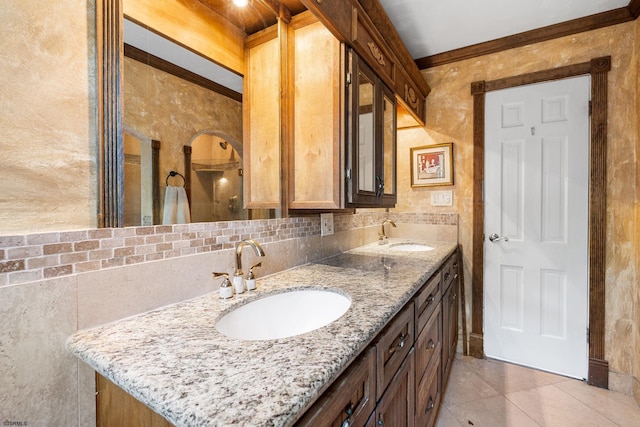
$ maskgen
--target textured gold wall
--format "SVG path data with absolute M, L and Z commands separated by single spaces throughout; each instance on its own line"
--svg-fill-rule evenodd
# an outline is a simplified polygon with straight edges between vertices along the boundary
M 224 133 L 238 141 L 242 141 L 242 104 L 239 102 L 129 58 L 125 58 L 124 75 L 124 124 L 149 138 L 161 141 L 159 174 L 161 194 L 165 186 L 165 180 L 170 171 L 174 170 L 184 174 L 184 162 L 183 145 L 191 145 L 191 140 L 199 133 L 206 130 Z
M 413 211 L 459 212 L 460 218 L 459 240 L 465 250 L 465 283 L 470 297 L 470 286 L 472 218 L 472 98 L 469 85 L 474 81 L 491 80 L 588 61 L 592 58 L 611 55 L 613 64 L 609 77 L 609 98 L 607 218 L 606 319 L 606 357 L 610 363 L 612 388 L 631 393 L 633 366 L 637 351 L 630 343 L 635 341 L 634 332 L 640 320 L 634 311 L 634 301 L 637 296 L 638 240 L 634 238 L 635 219 L 633 197 L 637 185 L 636 181 L 638 125 L 637 84 L 638 79 L 637 50 L 637 22 L 631 22 L 507 51 L 424 70 L 423 74 L 432 89 L 426 104 L 426 127 L 399 131 L 399 202 L 397 211 Z M 450 208 L 431 208 L 429 201 L 430 188 L 411 188 L 409 181 L 409 147 L 449 142 L 455 142 L 454 156 L 455 166 L 454 206 Z
M 633 389 L 635 398 L 640 404 L 640 246 L 640 160 L 640 118 L 637 121 L 637 130 L 635 158 L 636 164 L 635 213 L 635 270 L 635 284 L 636 288 L 635 309 L 635 349 L 634 382 Z M 640 19 L 636 19 L 636 42 L 634 51 L 638 76 L 636 80 L 636 112 L 640 112 Z
M 0 103 L 0 234 L 81 228 L 94 228 L 97 224 L 96 140 L 94 46 L 95 35 L 94 0 L 84 2 L 79 12 L 77 0 L 58 0 L 53 8 L 49 0 L 3 0 L 0 12 Z

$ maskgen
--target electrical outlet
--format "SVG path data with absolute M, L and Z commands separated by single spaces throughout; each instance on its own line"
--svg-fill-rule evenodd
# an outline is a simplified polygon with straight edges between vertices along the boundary
M 446 191 L 433 191 L 431 194 L 431 206 L 453 206 L 453 201 L 452 190 Z
M 333 213 L 324 213 L 320 215 L 321 223 L 321 236 L 325 236 L 334 234 L 334 230 Z

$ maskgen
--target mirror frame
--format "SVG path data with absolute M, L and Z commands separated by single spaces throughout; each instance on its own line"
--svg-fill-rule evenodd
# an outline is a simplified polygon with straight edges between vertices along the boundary
M 98 227 L 123 227 L 124 221 L 124 157 L 123 142 L 124 136 L 122 86 L 123 64 L 123 0 L 96 0 L 97 101 L 99 158 L 98 163 L 98 196 Z

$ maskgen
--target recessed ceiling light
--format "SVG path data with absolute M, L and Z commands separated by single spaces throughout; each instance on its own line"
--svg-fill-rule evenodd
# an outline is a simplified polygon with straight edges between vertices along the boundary
M 248 0 L 233 0 L 233 2 L 236 6 L 240 7 L 244 7 L 248 4 Z

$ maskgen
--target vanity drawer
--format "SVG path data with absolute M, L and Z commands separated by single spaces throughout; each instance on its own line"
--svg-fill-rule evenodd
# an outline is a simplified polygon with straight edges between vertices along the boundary
M 458 257 L 456 252 L 444 264 L 442 271 L 442 280 L 443 284 L 442 291 L 443 293 L 447 291 L 453 280 L 457 278 L 458 272 Z
M 414 302 L 409 302 L 396 316 L 381 334 L 376 344 L 377 354 L 377 398 L 379 399 L 400 367 L 406 356 L 412 348 L 415 339 L 414 334 Z
M 438 304 L 424 330 L 419 334 L 415 345 L 416 349 L 416 380 L 421 381 L 426 377 L 427 371 L 430 365 L 439 364 L 442 347 L 441 331 L 442 327 L 441 304 Z
M 427 373 L 419 383 L 416 388 L 416 401 L 415 426 L 430 427 L 434 425 L 437 411 L 439 406 L 441 396 L 439 388 L 440 378 L 440 363 L 433 363 L 429 365 Z
M 416 312 L 415 311 L 416 336 L 420 333 L 428 321 L 441 299 L 441 280 L 442 274 L 439 272 L 432 276 L 417 294 L 414 300 Z
M 295 425 L 300 426 L 339 426 L 348 421 L 348 426 L 365 426 L 369 417 L 375 408 L 376 400 L 375 392 L 376 382 L 375 373 L 376 365 L 375 348 L 373 346 L 352 363 L 347 369 L 314 404 Z

